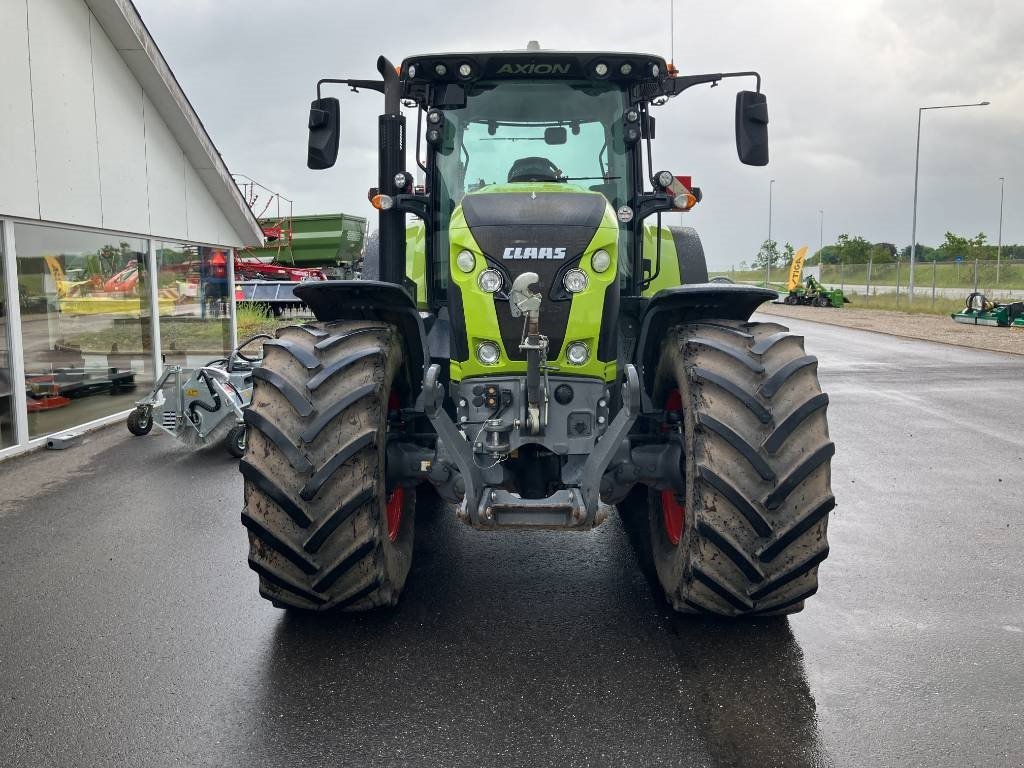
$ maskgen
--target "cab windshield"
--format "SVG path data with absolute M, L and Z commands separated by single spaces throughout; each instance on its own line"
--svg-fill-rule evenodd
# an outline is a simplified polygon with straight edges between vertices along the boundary
M 626 95 L 619 87 L 603 81 L 527 81 L 478 82 L 467 94 L 467 107 L 445 111 L 448 123 L 444 142 L 438 147 L 435 162 L 439 207 L 438 227 L 435 237 L 435 273 L 442 293 L 448 277 L 448 228 L 451 215 L 464 196 L 494 184 L 551 181 L 600 192 L 617 208 L 627 202 L 627 156 L 621 130 Z

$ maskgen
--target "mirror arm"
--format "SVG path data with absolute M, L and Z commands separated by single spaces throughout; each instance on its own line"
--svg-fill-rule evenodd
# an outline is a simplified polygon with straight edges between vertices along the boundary
M 666 79 L 663 84 L 664 94 L 668 96 L 676 96 L 693 86 L 710 83 L 714 88 L 722 79 L 744 77 L 756 77 L 756 91 L 761 91 L 761 75 L 755 71 L 746 71 L 744 72 L 734 72 L 681 76 Z
M 358 92 L 359 88 L 377 91 L 383 94 L 385 91 L 385 85 L 383 80 L 334 79 L 332 78 L 324 78 L 317 81 L 317 98 L 319 101 L 322 97 L 321 92 L 321 85 L 327 83 L 348 85 L 353 92 Z
M 395 196 L 395 207 L 400 211 L 414 215 L 426 222 L 429 227 L 431 216 L 431 210 L 430 199 L 428 195 L 408 194 L 399 194 Z
M 674 198 L 670 193 L 646 192 L 637 196 L 636 203 L 634 207 L 634 219 L 638 224 L 648 217 L 656 213 L 673 210 L 674 206 Z

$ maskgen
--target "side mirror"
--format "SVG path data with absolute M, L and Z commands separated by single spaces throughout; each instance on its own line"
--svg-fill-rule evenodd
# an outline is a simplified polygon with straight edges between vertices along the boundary
M 545 129 L 544 136 L 544 140 L 547 145 L 564 145 L 567 141 L 567 131 L 565 127 L 549 127 Z
M 338 154 L 340 134 L 340 104 L 337 98 L 330 97 L 311 101 L 308 126 L 309 130 L 307 165 L 309 169 L 320 170 L 330 168 L 335 164 Z
M 768 143 L 768 116 L 766 95 L 758 92 L 742 91 L 737 93 L 735 123 L 737 152 L 740 160 L 743 164 L 757 166 L 766 166 L 769 160 Z

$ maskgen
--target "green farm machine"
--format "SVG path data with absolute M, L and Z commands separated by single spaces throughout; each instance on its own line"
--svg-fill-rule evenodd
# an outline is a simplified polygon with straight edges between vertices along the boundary
M 378 120 L 379 178 L 371 197 L 379 212 L 379 246 L 365 263 L 362 279 L 302 283 L 294 292 L 313 310 L 318 322 L 284 328 L 265 347 L 264 364 L 255 371 L 247 450 L 241 462 L 251 566 L 259 575 L 260 593 L 277 606 L 310 611 L 371 609 L 396 603 L 410 570 L 417 503 L 443 501 L 458 519 L 480 531 L 531 529 L 587 531 L 603 523 L 612 504 L 646 531 L 643 542 L 668 602 L 680 612 L 756 617 L 798 611 L 817 588 L 817 566 L 827 557 L 826 526 L 834 501 L 830 487 L 831 443 L 815 358 L 780 324 L 751 322 L 751 313 L 776 292 L 750 286 L 709 283 L 700 240 L 691 228 L 662 226 L 662 214 L 690 209 L 701 196 L 687 177 L 653 169 L 654 112 L 691 87 L 744 77 L 757 85 L 736 95 L 735 126 L 739 160 L 754 167 L 768 164 L 767 107 L 757 72 L 680 75 L 658 55 L 544 51 L 532 44 L 522 51 L 413 56 L 397 67 L 381 56 L 376 80 L 320 80 L 309 116 L 309 168 L 329 168 L 338 156 L 340 103 L 320 92 L 329 83 L 383 94 L 383 111 Z M 407 126 L 402 105 L 415 112 L 415 126 Z M 413 187 L 416 166 L 424 184 Z
M 951 314 L 951 318 L 956 322 L 964 324 L 1024 328 L 1024 302 L 1003 303 L 989 299 L 981 293 L 973 292 L 967 297 L 964 309 Z
M 813 275 L 802 276 L 807 247 L 803 246 L 796 252 L 790 264 L 787 286 L 787 294 L 783 300 L 785 304 L 841 308 L 844 303 L 850 303 L 841 289 L 830 289 L 821 284 Z

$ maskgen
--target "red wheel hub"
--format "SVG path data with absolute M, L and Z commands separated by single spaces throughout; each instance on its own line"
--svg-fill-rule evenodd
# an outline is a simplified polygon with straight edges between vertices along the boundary
M 406 491 L 404 487 L 399 486 L 393 490 L 387 499 L 386 508 L 386 513 L 389 539 L 393 541 L 397 540 L 399 534 L 405 501 L 405 495 Z
M 386 505 L 386 514 L 389 540 L 394 541 L 398 539 L 405 502 L 406 491 L 404 487 L 399 486 L 388 495 Z M 390 390 L 388 398 L 387 410 L 389 415 L 400 411 L 401 406 L 398 394 L 395 390 Z
M 661 491 L 661 502 L 664 531 L 668 540 L 674 545 L 678 545 L 681 539 L 683 527 L 685 522 L 685 506 L 679 502 L 674 491 L 670 489 Z

